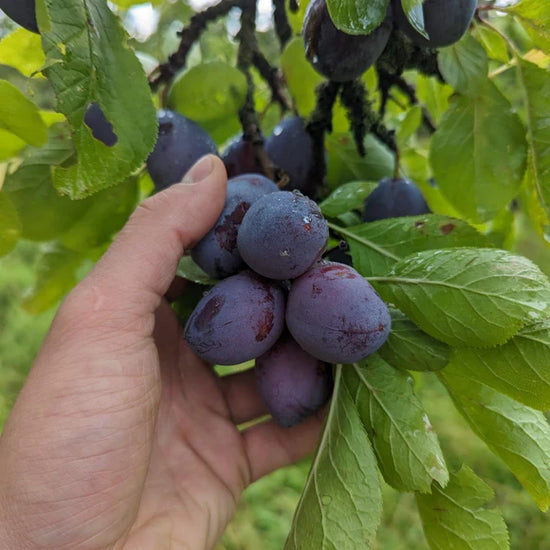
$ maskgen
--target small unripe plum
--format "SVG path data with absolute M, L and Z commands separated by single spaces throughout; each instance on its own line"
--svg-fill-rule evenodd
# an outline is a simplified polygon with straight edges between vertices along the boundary
M 303 349 L 315 357 L 330 363 L 351 363 L 362 360 L 376 351 L 386 340 L 390 332 L 391 318 L 387 307 L 371 285 L 356 271 L 350 266 L 333 262 L 321 262 L 293 282 L 287 300 L 286 323 L 292 336 Z
M 420 190 L 412 181 L 402 178 L 384 178 L 365 200 L 362 219 L 367 222 L 397 217 L 420 215 L 430 213 L 430 210 Z
M 254 203 L 245 215 L 238 232 L 237 243 L 239 252 L 244 261 L 256 272 L 268 278 L 281 280 L 297 278 L 320 258 L 325 249 L 328 239 L 328 226 L 317 204 L 297 191 L 280 191 L 263 196 Z
M 184 334 L 185 340 L 193 351 L 204 360 L 212 364 L 227 365 L 239 364 L 257 357 L 264 353 L 276 343 L 284 328 L 284 293 L 278 286 L 251 272 L 242 272 L 219 282 L 201 299 L 186 323 Z
M 313 155 L 313 143 L 310 135 L 306 129 L 303 119 L 297 116 L 293 116 L 282 120 L 274 129 L 265 141 L 265 151 L 273 163 L 285 171 L 289 177 L 289 182 L 283 190 L 298 190 L 304 194 L 314 198 L 322 182 L 315 179 L 312 172 L 314 162 Z
M 39 31 L 35 11 L 36 7 L 35 0 L 0 0 L 0 9 L 11 19 L 23 27 L 33 32 L 38 33 Z
M 231 178 L 245 174 L 256 173 L 261 173 L 261 167 L 255 158 L 254 148 L 251 142 L 243 139 L 243 135 L 231 141 L 227 146 L 221 158 L 225 166 L 228 178 Z
M 226 199 L 223 211 L 213 228 L 196 245 L 191 252 L 192 259 L 212 278 L 219 279 L 235 274 L 243 267 L 244 263 L 237 249 L 237 240 L 238 230 L 246 213 L 254 202 L 265 194 L 279 191 L 275 183 L 260 174 L 246 174 L 228 180 Z
M 154 150 L 149 156 L 147 162 L 147 168 L 157 190 L 163 189 L 175 183 L 180 182 L 188 170 L 203 156 L 210 154 L 217 154 L 217 146 L 208 133 L 195 122 L 174 111 L 161 109 L 158 113 L 159 130 L 158 137 Z
M 396 26 L 404 32 L 416 45 L 427 48 L 436 48 L 450 45 L 456 43 L 466 32 L 473 18 L 477 4 L 477 0 L 426 0 L 422 5 L 424 20 L 424 27 L 430 39 L 424 37 L 410 24 L 402 7 L 401 0 L 392 0 L 395 22 Z
M 305 13 L 302 33 L 306 49 L 306 56 L 315 69 L 324 76 L 332 81 L 343 82 L 352 80 L 361 76 L 368 68 L 374 64 L 386 46 L 392 29 L 391 7 L 384 20 L 378 27 L 368 34 L 362 35 L 350 35 L 336 28 L 329 15 L 326 0 L 311 0 Z
M 332 391 L 332 366 L 315 358 L 303 350 L 292 338 L 288 332 L 284 332 L 276 344 L 268 351 L 256 359 L 255 366 L 255 372 L 259 394 L 269 412 L 276 422 L 285 427 L 290 427 L 297 424 L 320 409 L 330 396 Z

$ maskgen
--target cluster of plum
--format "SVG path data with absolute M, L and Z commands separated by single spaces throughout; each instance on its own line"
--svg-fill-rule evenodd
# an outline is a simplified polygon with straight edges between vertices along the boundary
M 148 171 L 158 191 L 180 180 L 190 167 L 202 156 L 208 154 L 218 154 L 217 146 L 211 136 L 195 122 L 177 112 L 165 109 L 158 111 L 159 133 L 157 143 L 147 162 Z M 309 196 L 313 196 L 317 192 L 318 184 L 311 176 L 313 163 L 312 140 L 305 127 L 304 120 L 296 115 L 285 119 L 279 123 L 265 140 L 264 149 L 273 163 L 287 173 L 289 182 L 285 189 L 290 191 L 296 189 Z M 243 139 L 242 135 L 234 138 L 227 146 L 221 156 L 229 178 L 244 174 L 261 173 L 261 168 L 256 160 L 252 143 Z
M 388 43 L 393 28 L 398 29 L 410 39 L 417 46 L 430 49 L 451 45 L 459 40 L 467 30 L 472 20 L 477 4 L 477 0 L 425 0 L 423 4 L 414 8 L 422 12 L 426 37 L 422 36 L 409 22 L 403 10 L 402 0 L 391 0 L 388 5 L 386 17 L 378 27 L 368 34 L 351 35 L 337 29 L 330 17 L 326 0 L 311 0 L 305 14 L 302 34 L 305 44 L 307 58 L 316 70 L 328 79 L 339 82 L 349 81 L 359 77 L 379 58 Z
M 389 333 L 391 321 L 387 307 L 369 283 L 349 265 L 321 260 L 328 241 L 328 225 L 316 203 L 298 191 L 282 191 L 270 180 L 259 174 L 247 174 L 228 180 L 226 204 L 213 229 L 191 250 L 192 258 L 208 274 L 221 280 L 199 302 L 186 323 L 184 334 L 187 342 L 197 355 L 213 364 L 232 365 L 255 359 L 259 392 L 273 418 L 284 426 L 294 425 L 320 408 L 330 395 L 332 384 L 332 363 L 349 363 L 361 360 L 377 350 L 385 341 Z

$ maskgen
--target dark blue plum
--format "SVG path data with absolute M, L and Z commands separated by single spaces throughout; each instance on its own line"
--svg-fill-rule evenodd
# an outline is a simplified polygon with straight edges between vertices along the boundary
M 316 70 L 330 80 L 340 82 L 350 81 L 359 77 L 378 59 L 387 44 L 392 28 L 391 8 L 388 8 L 387 16 L 379 26 L 368 34 L 358 35 L 347 34 L 336 28 L 329 15 L 326 0 L 311 0 L 305 13 L 302 33 L 306 49 L 306 56 Z
M 317 204 L 297 191 L 280 191 L 262 197 L 253 204 L 244 217 L 238 233 L 237 242 L 239 252 L 244 261 L 256 272 L 266 277 L 280 280 L 297 278 L 317 261 L 325 250 L 328 239 L 328 226 Z
M 256 379 L 259 393 L 267 409 L 276 422 L 285 427 L 290 427 L 299 423 L 319 410 L 330 397 L 332 390 L 332 367 L 306 353 L 286 331 L 276 344 L 268 351 L 256 359 L 255 366 Z
M 90 104 L 84 116 L 84 122 L 90 129 L 94 138 L 102 142 L 106 145 L 110 147 L 114 146 L 118 141 L 118 136 L 114 133 L 112 124 L 107 119 L 103 111 L 97 102 Z
M 286 323 L 291 335 L 304 350 L 321 360 L 332 363 L 352 363 L 361 360 L 375 352 L 387 339 L 391 326 L 391 318 L 387 307 L 371 285 L 354 269 L 343 264 L 328 262 L 320 262 L 292 283 L 291 289 L 287 300 Z
M 35 0 L 0 0 L 0 9 L 11 19 L 23 27 L 33 32 L 38 33 L 39 31 L 35 11 Z
M 162 109 L 158 112 L 159 132 L 157 142 L 147 161 L 147 168 L 157 190 L 163 189 L 175 183 L 180 182 L 187 171 L 203 156 L 210 154 L 217 154 L 217 146 L 208 133 L 193 121 L 176 112 Z
M 346 251 L 340 248 L 335 248 L 326 254 L 325 259 L 329 261 L 340 263 L 347 265 L 352 266 L 352 258 L 350 254 Z
M 271 348 L 282 334 L 284 327 L 284 293 L 278 286 L 250 272 L 243 272 L 223 280 L 213 287 L 199 302 L 186 323 L 184 337 L 191 349 L 200 357 L 209 363 L 223 365 L 234 365 L 256 358 Z
M 419 188 L 410 180 L 398 178 L 384 178 L 365 200 L 362 219 L 367 222 L 396 217 L 419 215 L 430 213 L 430 210 Z
M 450 45 L 456 43 L 466 32 L 473 18 L 477 4 L 477 0 L 426 0 L 422 6 L 425 29 L 429 35 L 429 39 L 425 38 L 415 30 L 409 22 L 402 8 L 401 0 L 392 0 L 396 26 L 402 30 L 416 45 L 428 48 L 436 48 Z
M 228 177 L 232 178 L 240 175 L 252 173 L 261 173 L 261 167 L 255 158 L 253 145 L 250 141 L 245 141 L 242 136 L 231 141 L 226 148 L 221 158 L 224 163 Z
M 227 194 L 224 208 L 221 215 L 215 225 L 193 249 L 191 253 L 193 260 L 211 277 L 219 279 L 235 274 L 243 267 L 244 263 L 237 248 L 237 234 L 244 216 L 254 202 L 264 195 L 279 191 L 275 183 L 260 174 L 247 174 L 229 180 L 227 186 Z
M 305 128 L 304 121 L 300 117 L 294 116 L 285 119 L 278 124 L 266 140 L 264 148 L 272 162 L 286 172 L 290 179 L 284 190 L 297 190 L 314 198 L 322 182 L 316 180 L 312 177 L 313 163 L 313 145 L 311 137 Z

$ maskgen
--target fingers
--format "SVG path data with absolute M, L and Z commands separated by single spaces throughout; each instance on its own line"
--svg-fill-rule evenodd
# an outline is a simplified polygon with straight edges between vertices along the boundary
M 230 411 L 231 417 L 235 424 L 240 424 L 257 418 L 268 413 L 259 395 L 256 382 L 254 369 L 250 369 L 245 371 L 222 377 L 219 380 L 221 390 Z
M 315 415 L 310 417 L 301 423 L 291 428 L 284 428 L 276 424 L 273 420 L 254 426 L 243 433 L 243 438 L 251 469 L 251 483 L 277 469 L 296 462 L 312 453 L 316 449 L 322 426 L 325 408 Z
M 104 306 L 113 314 L 111 318 L 123 323 L 128 321 L 128 316 L 141 316 L 154 312 L 161 298 L 168 290 L 175 276 L 178 263 L 185 249 L 190 248 L 207 233 L 220 215 L 225 199 L 226 173 L 222 161 L 213 155 L 208 155 L 198 161 L 184 178 L 184 183 L 174 185 L 144 201 L 136 210 L 109 249 L 90 274 L 77 289 L 81 293 L 86 293 L 89 302 L 88 307 L 99 309 Z

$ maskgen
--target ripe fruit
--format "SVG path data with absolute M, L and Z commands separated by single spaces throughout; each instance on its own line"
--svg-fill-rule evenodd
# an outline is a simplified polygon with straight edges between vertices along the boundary
M 36 18 L 35 9 L 35 0 L 0 0 L 0 9 L 11 19 L 23 27 L 33 32 L 38 33 L 39 31 Z
M 242 136 L 231 141 L 226 148 L 221 158 L 222 158 L 227 172 L 228 178 L 232 178 L 244 174 L 257 173 L 261 173 L 261 168 L 255 158 L 253 145 L 250 141 L 245 141 Z
M 362 75 L 378 58 L 384 49 L 388 41 L 392 27 L 392 20 L 390 8 L 382 24 L 367 35 L 350 35 L 337 29 L 330 17 L 326 0 L 312 0 L 306 10 L 302 32 L 306 49 L 306 56 L 315 69 L 324 76 L 333 81 L 342 82 L 352 80 Z
M 321 182 L 312 179 L 311 174 L 313 163 L 312 140 L 305 128 L 304 121 L 299 117 L 295 116 L 284 119 L 276 126 L 265 142 L 265 150 L 273 163 L 284 170 L 288 175 L 290 180 L 285 190 L 298 190 L 309 196 L 314 196 Z
M 384 178 L 365 200 L 365 204 L 362 217 L 364 221 L 369 222 L 388 218 L 426 214 L 431 212 L 420 190 L 414 183 L 409 180 L 400 178 Z
M 458 41 L 466 32 L 471 22 L 477 6 L 477 0 L 426 0 L 422 6 L 424 18 L 424 27 L 430 38 L 427 39 L 417 32 L 407 19 L 400 0 L 392 0 L 396 26 L 402 30 L 416 45 L 429 48 L 436 48 L 450 45 Z
M 266 277 L 279 280 L 296 278 L 302 274 L 321 257 L 328 240 L 328 226 L 317 204 L 297 191 L 282 191 L 263 196 L 254 203 L 244 217 L 237 238 L 238 249 L 244 261 L 256 272 Z
M 322 261 L 292 283 L 287 302 L 286 323 L 290 332 L 299 345 L 310 354 L 324 361 L 332 363 L 350 363 L 358 361 L 375 352 L 385 341 L 389 334 L 391 323 L 390 315 L 387 307 L 370 284 L 354 269 L 343 264 Z
M 255 370 L 258 390 L 263 402 L 275 421 L 285 427 L 293 426 L 313 414 L 320 409 L 330 396 L 332 389 L 332 371 L 331 366 L 305 352 L 286 331 L 275 345 L 268 351 L 256 359 Z
M 175 183 L 180 182 L 185 174 L 199 158 L 210 153 L 217 154 L 217 146 L 206 131 L 193 121 L 176 112 L 162 109 L 158 111 L 159 132 L 158 139 L 154 149 L 147 161 L 147 167 L 157 190 L 163 189 Z
M 284 327 L 284 292 L 276 285 L 250 272 L 243 272 L 218 282 L 199 302 L 186 323 L 184 334 L 185 339 L 193 351 L 204 360 L 212 364 L 233 365 L 255 358 L 267 351 L 279 339 Z
M 258 174 L 247 174 L 228 181 L 225 205 L 220 217 L 214 226 L 206 235 L 193 249 L 191 253 L 193 260 L 210 276 L 214 278 L 223 278 L 238 272 L 245 265 L 237 248 L 237 234 L 244 216 L 254 202 L 265 194 L 278 192 L 277 186 L 270 179 Z
M 90 128 L 95 139 L 99 140 L 109 147 L 114 146 L 118 141 L 118 136 L 114 133 L 112 125 L 106 117 L 98 103 L 95 102 L 90 104 L 85 114 L 84 119 L 85 124 Z

